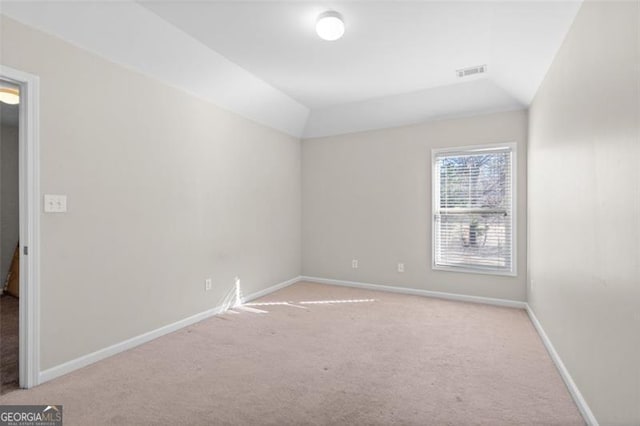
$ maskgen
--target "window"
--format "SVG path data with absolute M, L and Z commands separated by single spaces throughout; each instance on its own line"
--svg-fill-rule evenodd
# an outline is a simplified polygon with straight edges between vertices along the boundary
M 515 145 L 509 145 L 477 147 L 451 150 L 434 150 L 433 157 L 433 269 L 440 269 L 515 275 L 514 258 L 515 239 L 514 234 L 514 184 L 515 180 L 514 159 Z

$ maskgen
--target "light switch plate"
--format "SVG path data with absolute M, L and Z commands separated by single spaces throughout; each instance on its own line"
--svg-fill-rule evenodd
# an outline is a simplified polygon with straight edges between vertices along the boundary
M 45 194 L 44 197 L 44 211 L 48 213 L 62 213 L 67 211 L 67 196 L 63 195 Z

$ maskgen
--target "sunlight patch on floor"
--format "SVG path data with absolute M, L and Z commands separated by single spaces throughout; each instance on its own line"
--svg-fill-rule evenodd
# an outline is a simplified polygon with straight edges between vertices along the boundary
M 329 304 L 335 304 L 358 303 L 366 303 L 375 302 L 377 299 L 341 299 L 339 300 L 319 300 L 309 301 L 289 302 L 285 301 L 279 302 L 260 302 L 246 303 L 242 305 L 245 306 L 288 306 L 301 308 L 306 309 L 305 307 L 297 305 Z
M 231 307 L 236 311 L 232 313 L 241 313 L 237 311 L 240 311 L 259 314 L 269 313 L 269 311 L 258 309 L 259 307 L 266 308 L 276 306 L 292 307 L 306 310 L 310 308 L 304 305 L 325 305 L 342 304 L 365 303 L 369 303 L 376 302 L 376 299 L 335 299 L 333 300 L 318 300 L 296 301 L 297 302 L 289 301 L 257 302 L 253 302 L 238 304 Z
M 303 305 L 308 304 L 334 304 L 357 303 L 365 303 L 374 302 L 377 300 L 375 299 L 347 299 L 343 300 L 332 300 L 310 301 L 304 301 L 298 302 Z

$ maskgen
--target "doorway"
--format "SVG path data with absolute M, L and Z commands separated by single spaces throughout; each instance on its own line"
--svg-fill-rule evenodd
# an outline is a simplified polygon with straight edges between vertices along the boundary
M 39 152 L 38 125 L 39 77 L 6 66 L 0 65 L 0 122 L 6 122 L 1 132 L 0 149 L 0 286 L 2 292 L 0 299 L 0 355 L 0 394 L 20 387 L 28 388 L 39 384 L 39 193 Z M 8 167 L 3 171 L 3 155 Z M 8 200 L 3 207 L 4 197 Z
M 19 295 L 20 291 L 19 214 L 19 119 L 20 86 L 0 79 L 0 284 L 0 395 L 19 388 Z

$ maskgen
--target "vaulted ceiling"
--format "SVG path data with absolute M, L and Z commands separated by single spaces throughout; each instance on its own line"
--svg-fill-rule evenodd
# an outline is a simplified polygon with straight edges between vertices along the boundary
M 326 2 L 304 1 L 213 2 L 165 1 L 100 3 L 94 2 L 3 3 L 2 12 L 116 61 L 138 69 L 257 121 L 299 137 L 314 137 L 409 124 L 427 120 L 524 108 L 531 102 L 580 6 L 580 1 L 420 2 L 387 1 L 375 2 Z M 322 41 L 314 32 L 316 17 L 325 10 L 338 10 L 344 18 L 347 30 L 343 38 L 334 42 Z M 485 64 L 488 72 L 484 75 L 458 79 L 456 69 Z

